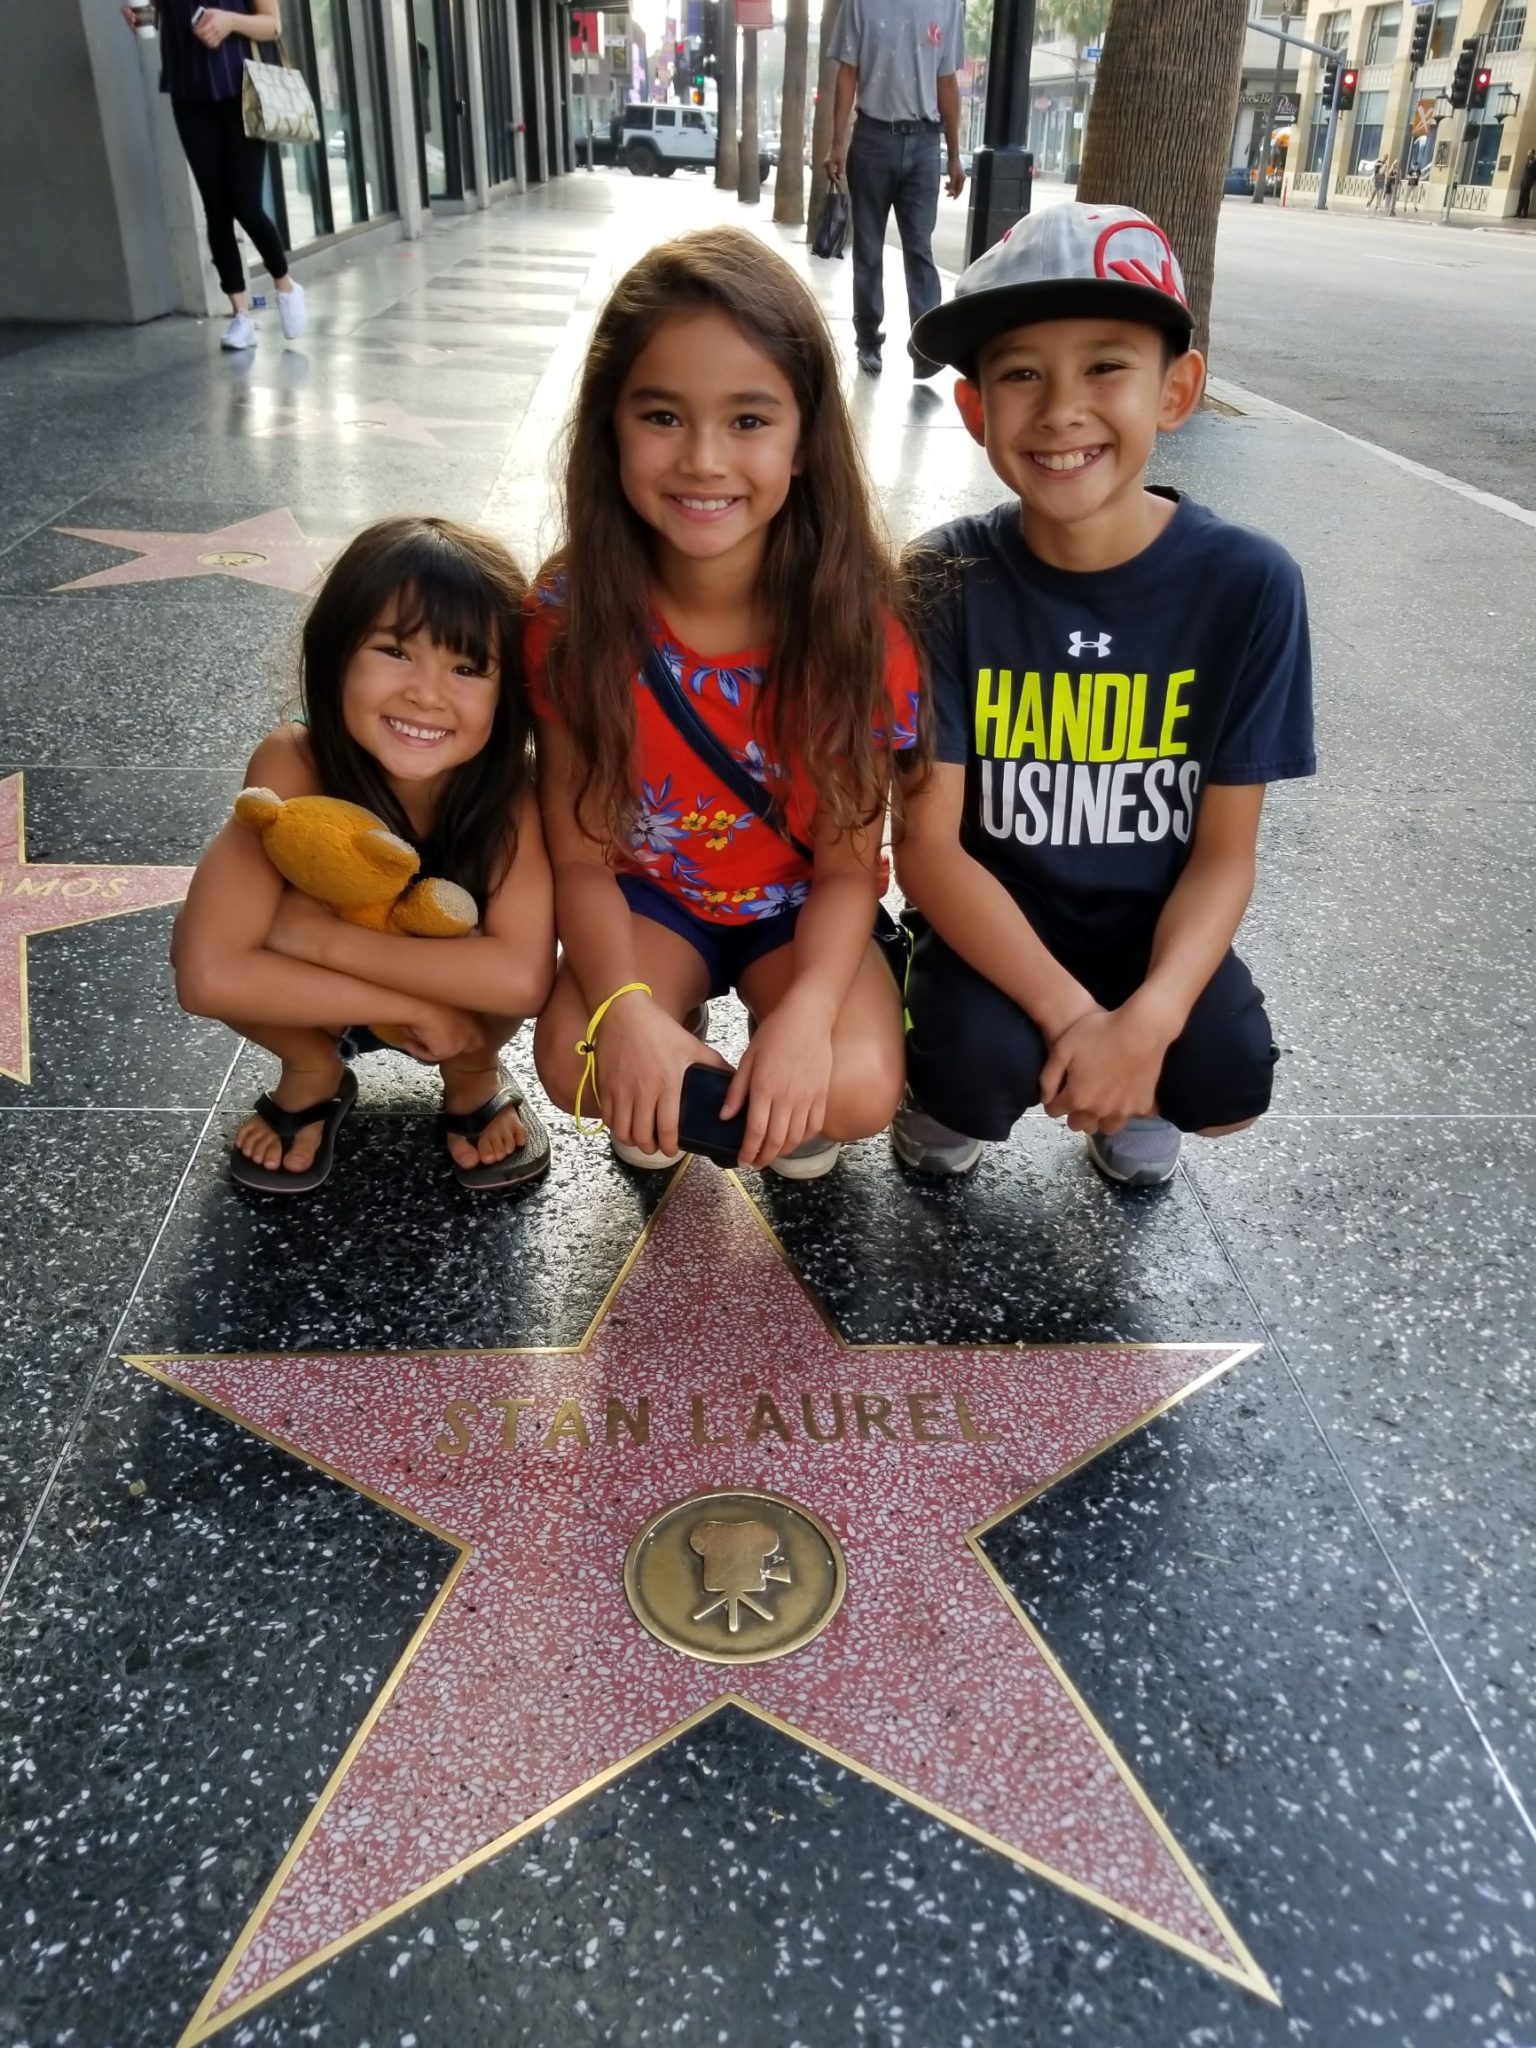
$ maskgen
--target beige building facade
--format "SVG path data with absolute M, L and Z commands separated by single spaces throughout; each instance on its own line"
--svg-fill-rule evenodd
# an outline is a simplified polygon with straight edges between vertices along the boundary
M 1372 204 L 1374 163 L 1382 157 L 1405 166 L 1397 210 L 1443 213 L 1450 199 L 1450 218 L 1460 222 L 1511 217 L 1517 210 L 1522 167 L 1536 143 L 1536 0 L 1435 0 L 1429 57 L 1411 79 L 1410 52 L 1416 9 L 1413 0 L 1339 6 L 1336 0 L 1309 0 L 1302 35 L 1338 50 L 1340 65 L 1359 69 L 1354 109 L 1340 114 L 1327 194 L 1329 207 L 1364 209 Z M 1316 203 L 1328 120 L 1321 90 L 1323 60 L 1304 52 L 1300 69 L 1298 118 L 1288 154 L 1285 193 L 1289 205 Z M 1480 112 L 1449 110 L 1449 88 L 1464 40 L 1482 37 L 1482 61 L 1492 73 L 1486 107 Z

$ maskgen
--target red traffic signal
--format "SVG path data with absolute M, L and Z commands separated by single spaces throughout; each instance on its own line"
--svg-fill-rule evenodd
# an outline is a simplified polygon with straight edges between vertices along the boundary
M 1491 71 L 1485 67 L 1475 72 L 1468 100 L 1468 107 L 1472 110 L 1480 110 L 1486 108 L 1491 79 Z
M 1337 100 L 1337 106 L 1340 112 L 1349 111 L 1353 107 L 1359 76 L 1358 70 L 1354 68 L 1346 68 L 1340 75 Z

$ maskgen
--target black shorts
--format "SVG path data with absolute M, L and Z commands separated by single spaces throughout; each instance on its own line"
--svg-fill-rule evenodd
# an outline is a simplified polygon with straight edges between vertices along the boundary
M 969 1136 L 994 1141 L 1004 1139 L 1023 1113 L 1040 1101 L 1039 1078 L 1049 1051 L 1043 1034 L 1024 1010 L 953 951 L 921 918 L 912 917 L 917 936 L 907 988 L 909 1080 L 920 1106 L 941 1122 Z M 1157 1112 L 1181 1130 L 1190 1132 L 1248 1121 L 1269 1107 L 1276 1052 L 1261 993 L 1244 963 L 1230 950 L 1193 1006 L 1183 1031 L 1168 1049 L 1157 1087 Z M 1063 965 L 1106 1009 L 1120 1006 L 1146 977 L 1152 937 L 1142 942 L 1090 960 L 1057 955 Z
M 684 938 L 700 955 L 709 977 L 709 996 L 722 996 L 739 987 L 743 974 L 759 959 L 792 941 L 803 903 L 790 904 L 766 916 L 730 923 L 720 922 L 696 915 L 685 904 L 647 877 L 623 872 L 616 877 L 632 914 L 643 916 Z

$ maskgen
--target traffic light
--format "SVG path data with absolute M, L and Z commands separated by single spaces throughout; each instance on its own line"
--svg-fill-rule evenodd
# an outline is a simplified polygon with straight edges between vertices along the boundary
M 1433 4 L 1421 5 L 1416 8 L 1410 50 L 1410 68 L 1416 70 L 1426 61 L 1432 29 L 1434 14 Z
M 1334 104 L 1336 94 L 1339 67 L 1336 59 L 1329 58 L 1324 64 L 1321 91 L 1321 102 L 1324 110 L 1331 109 Z
M 1473 78 L 1467 104 L 1470 111 L 1479 111 L 1486 108 L 1491 79 L 1491 71 L 1485 67 L 1478 70 Z
M 1474 37 L 1463 42 L 1456 64 L 1449 91 L 1451 105 L 1455 110 L 1467 107 L 1478 47 L 1478 39 Z
M 698 84 L 701 88 L 704 78 L 717 75 L 720 16 L 719 0 L 704 0 L 702 11 Z
M 1347 68 L 1340 73 L 1337 103 L 1338 109 L 1341 113 L 1350 111 L 1353 107 L 1359 76 L 1358 70 L 1354 68 Z

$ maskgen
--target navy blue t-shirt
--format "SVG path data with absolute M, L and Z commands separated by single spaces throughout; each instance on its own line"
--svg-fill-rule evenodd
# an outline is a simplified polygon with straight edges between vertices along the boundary
M 162 60 L 160 90 L 174 99 L 202 103 L 227 101 L 241 95 L 246 57 L 257 54 L 256 46 L 238 31 L 232 32 L 216 50 L 210 50 L 196 38 L 190 22 L 199 0 L 158 0 L 157 14 Z M 225 0 L 225 11 L 246 15 L 253 11 L 248 0 Z
M 931 673 L 937 760 L 966 767 L 962 846 L 1009 888 L 1050 950 L 1064 956 L 1146 939 L 1187 860 L 1202 793 L 1209 784 L 1261 784 L 1314 773 L 1310 650 L 1302 573 L 1280 545 L 1169 491 L 1177 506 L 1164 531 L 1140 555 L 1105 572 L 1068 572 L 1039 561 L 1023 540 L 1016 500 L 927 534 L 917 548 L 950 564 L 924 632 Z

